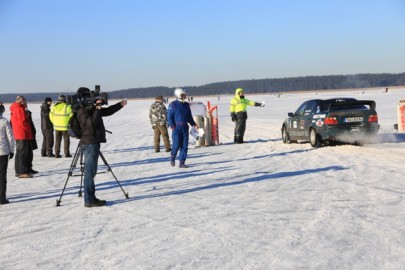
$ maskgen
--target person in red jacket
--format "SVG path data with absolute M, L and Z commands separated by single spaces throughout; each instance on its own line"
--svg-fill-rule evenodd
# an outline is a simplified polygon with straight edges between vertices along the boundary
M 15 167 L 16 175 L 20 178 L 32 178 L 32 175 L 30 171 L 30 161 L 31 163 L 30 155 L 32 152 L 32 146 L 31 142 L 33 139 L 33 133 L 29 117 L 26 110 L 26 101 L 25 97 L 21 96 L 17 96 L 16 102 L 12 103 L 10 107 L 11 116 L 10 120 L 16 143 Z

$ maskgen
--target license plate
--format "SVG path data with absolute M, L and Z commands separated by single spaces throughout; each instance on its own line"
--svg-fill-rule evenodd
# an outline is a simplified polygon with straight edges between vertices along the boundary
M 363 117 L 347 117 L 349 118 L 345 118 L 344 121 L 344 122 L 348 123 L 355 122 L 361 122 L 363 121 Z

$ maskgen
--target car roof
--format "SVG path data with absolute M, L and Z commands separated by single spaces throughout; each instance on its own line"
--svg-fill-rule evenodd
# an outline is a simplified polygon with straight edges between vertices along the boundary
M 320 101 L 337 102 L 354 101 L 358 100 L 357 99 L 353 98 L 345 98 L 335 97 L 337 98 L 325 99 L 312 99 L 307 101 Z

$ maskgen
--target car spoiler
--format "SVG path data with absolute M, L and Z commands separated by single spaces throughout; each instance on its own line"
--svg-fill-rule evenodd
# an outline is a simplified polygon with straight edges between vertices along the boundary
M 369 105 L 371 110 L 375 110 L 376 106 L 376 105 L 375 101 L 371 100 L 352 100 L 354 101 L 350 101 L 336 102 L 332 103 L 329 107 L 329 111 L 332 111 L 332 107 L 337 107 L 347 105 Z

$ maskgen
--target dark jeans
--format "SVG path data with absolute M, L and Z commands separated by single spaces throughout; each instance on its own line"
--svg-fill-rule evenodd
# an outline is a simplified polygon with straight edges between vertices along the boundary
M 70 149 L 69 151 L 70 145 L 70 138 L 68 132 L 69 131 L 61 131 L 55 130 L 55 155 L 60 155 L 60 149 L 62 137 L 63 137 L 64 143 L 64 154 L 66 155 L 70 155 Z
M 171 152 L 171 156 L 175 158 L 176 157 L 179 150 L 180 150 L 179 156 L 179 160 L 184 163 L 187 157 L 188 147 L 189 136 L 188 131 L 188 125 L 177 125 L 175 129 L 172 132 L 172 141 L 173 143 Z
M 29 160 L 28 164 L 28 168 L 31 169 L 32 169 L 33 165 L 33 156 L 34 158 L 33 152 L 34 148 L 33 144 L 36 144 L 36 141 L 35 140 L 31 140 L 33 141 L 29 141 L 31 142 L 31 146 L 28 156 L 28 160 Z M 36 147 L 35 149 L 37 149 Z
M 53 153 L 54 140 L 53 129 L 42 129 L 43 139 L 42 147 L 41 150 L 41 154 L 44 155 L 49 155 Z
M 82 150 L 84 157 L 84 199 L 85 203 L 90 203 L 96 201 L 94 179 L 97 173 L 98 160 L 100 152 L 100 146 L 99 142 L 94 144 L 90 144 L 82 145 Z
M 22 174 L 29 173 L 29 170 L 32 166 L 32 159 L 33 155 L 32 144 L 30 140 L 16 140 L 16 144 L 15 165 L 15 170 L 16 174 Z
M 7 181 L 7 171 L 9 155 L 2 155 L 4 156 L 0 156 L 0 201 L 4 201 L 6 199 Z

